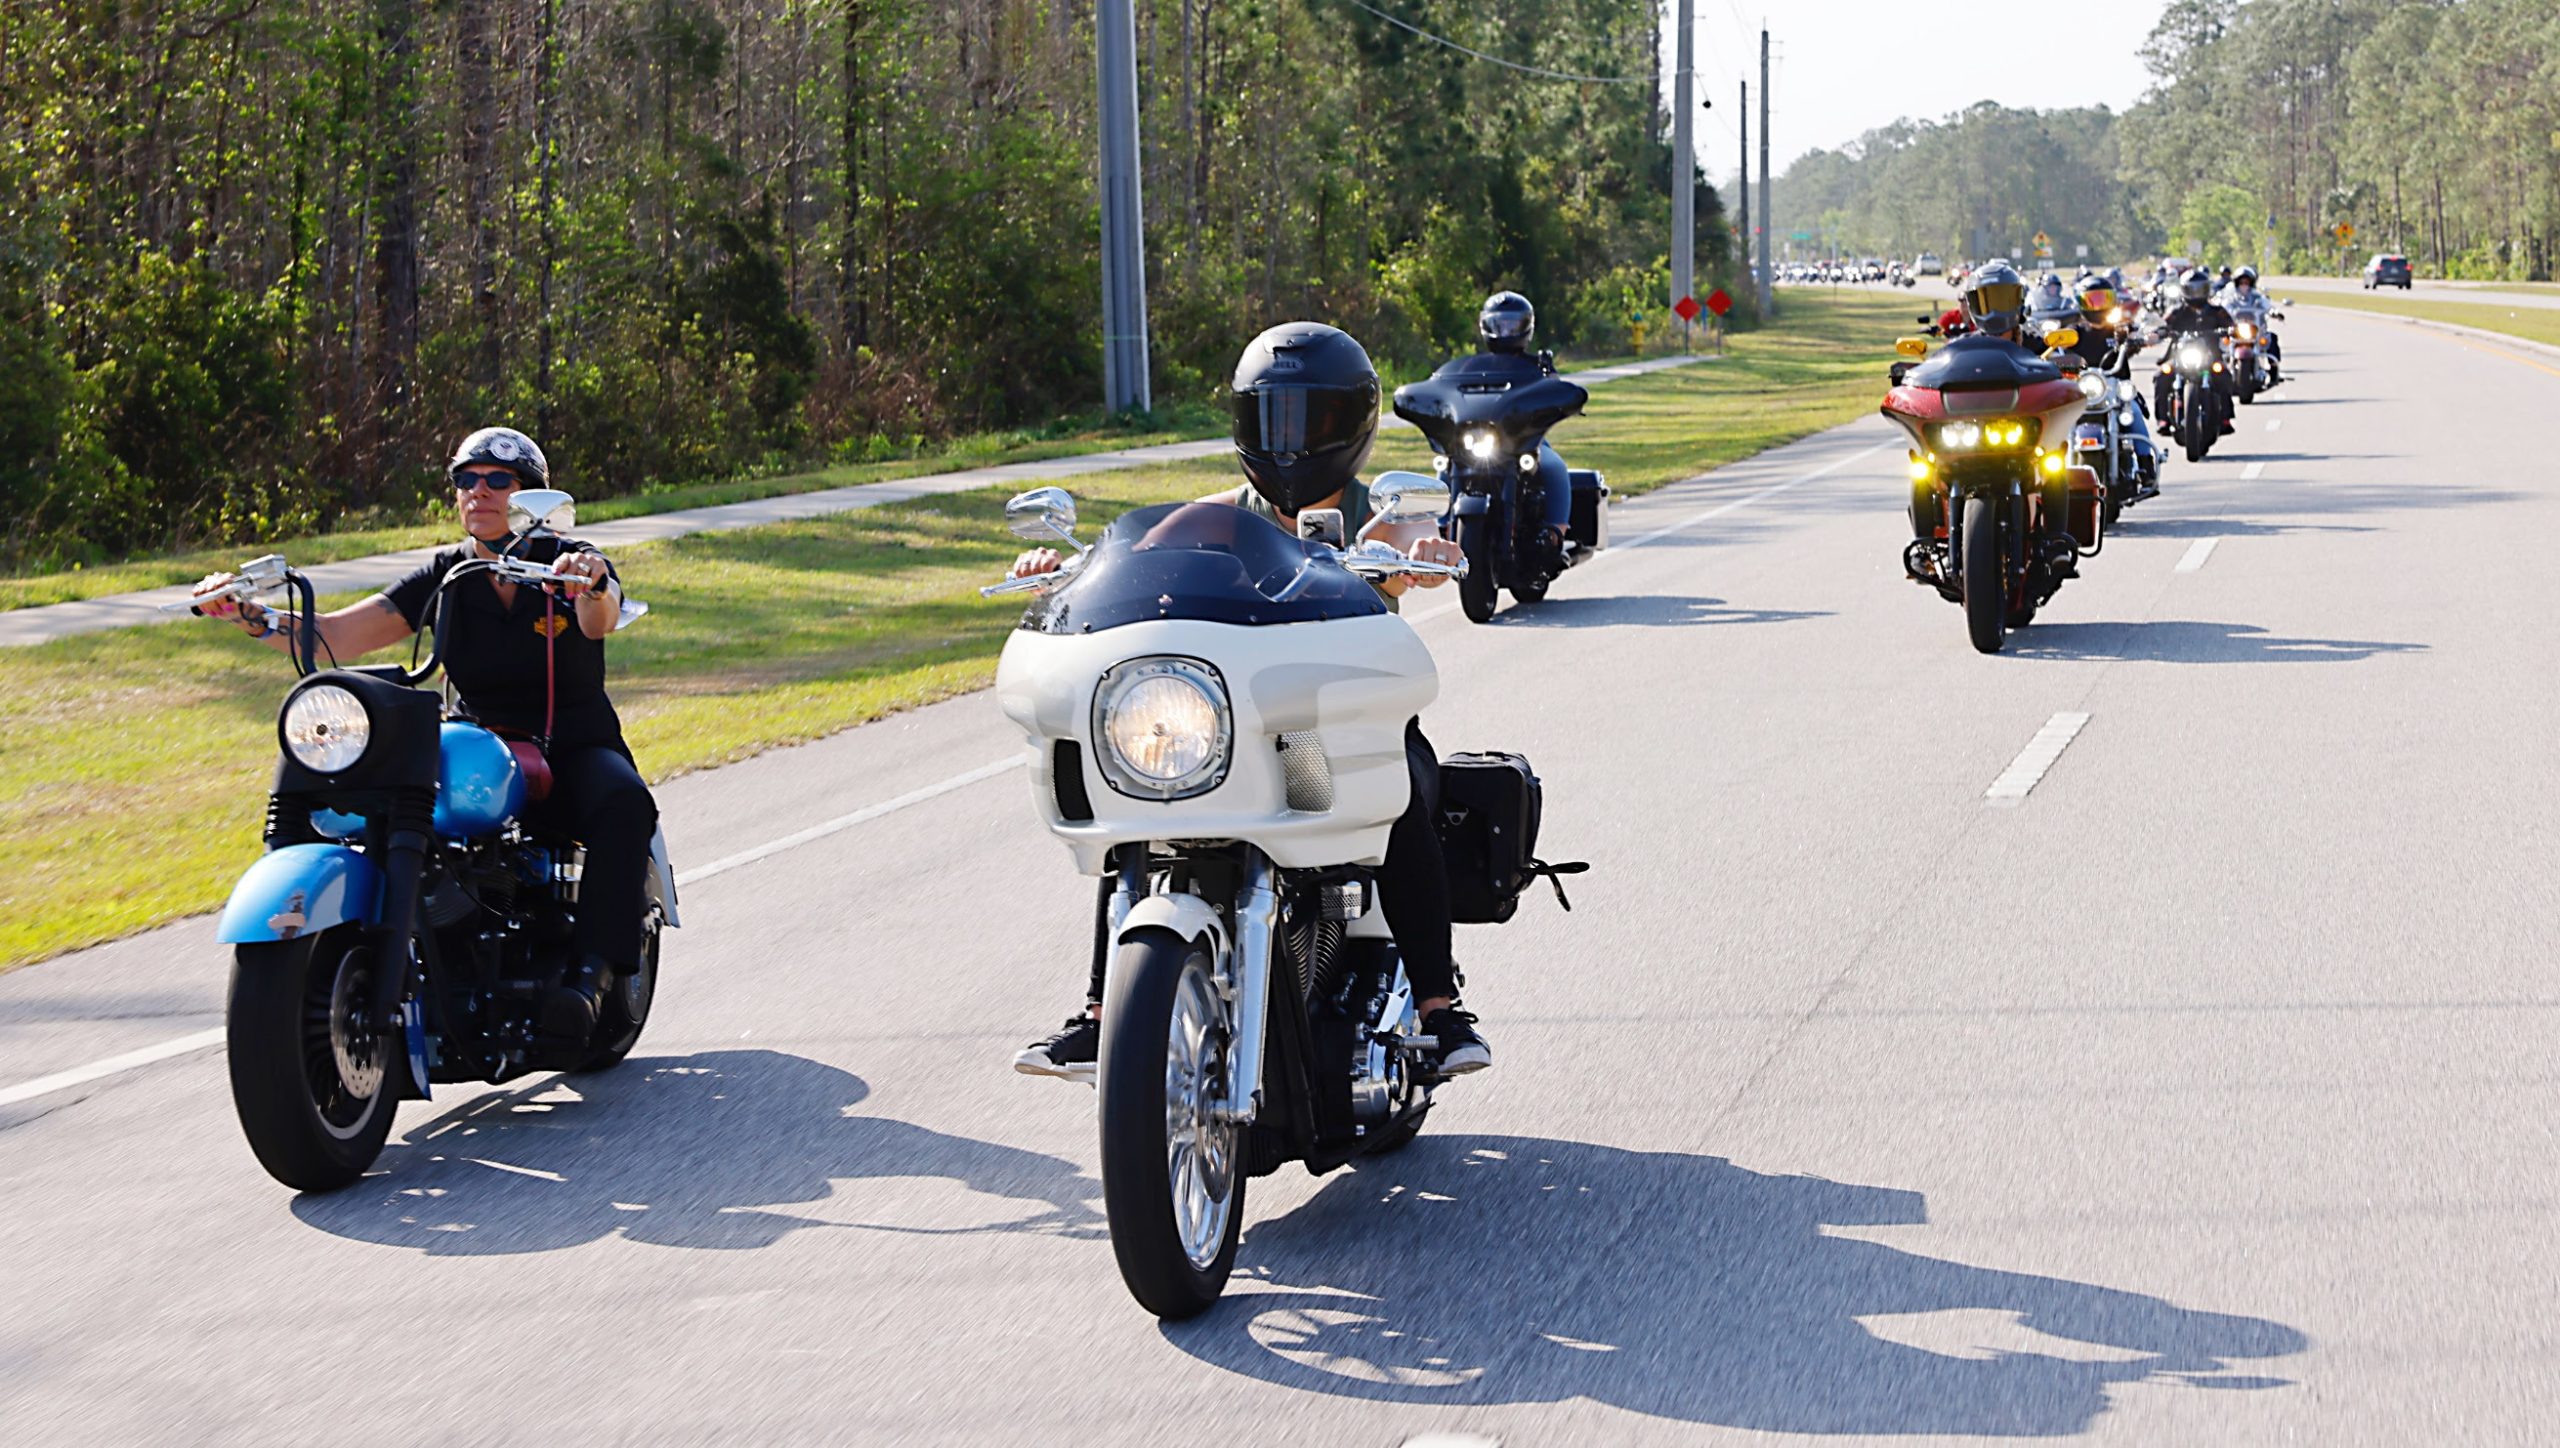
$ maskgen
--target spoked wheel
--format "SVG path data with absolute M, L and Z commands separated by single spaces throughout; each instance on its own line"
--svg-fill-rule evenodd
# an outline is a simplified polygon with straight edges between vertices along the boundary
M 619 976 L 601 1001 L 593 1054 L 577 1068 L 581 1071 L 599 1071 L 619 1064 L 636 1047 L 646 1023 L 656 992 L 663 924 L 653 912 L 645 932 L 640 962 L 633 972 Z
M 1219 997 L 1207 948 L 1167 931 L 1146 930 L 1121 945 L 1104 1005 L 1098 1086 L 1104 1202 L 1113 1249 L 1125 1282 L 1141 1305 L 1162 1319 L 1190 1318 L 1215 1304 L 1232 1270 L 1246 1195 L 1243 1129 L 1222 1117 L 1233 1028 L 1229 1007 Z
M 396 1066 L 403 1054 L 396 1023 L 373 1020 L 376 966 L 371 947 L 354 927 L 339 927 L 299 940 L 238 945 L 227 1011 L 228 1064 L 236 1111 L 251 1148 L 265 1169 L 281 1183 L 302 1191 L 329 1191 L 353 1183 L 378 1158 L 396 1112 Z
M 1970 640 L 1979 653 L 1997 653 L 2003 644 L 2008 603 L 1998 525 L 1998 499 L 1977 494 L 1963 499 L 1961 517 L 1963 606 Z
M 1460 522 L 1458 541 L 1469 565 L 1468 574 L 1457 582 L 1462 610 L 1471 622 L 1484 623 L 1494 615 L 1498 601 L 1497 569 L 1491 553 L 1489 531 L 1480 517 Z

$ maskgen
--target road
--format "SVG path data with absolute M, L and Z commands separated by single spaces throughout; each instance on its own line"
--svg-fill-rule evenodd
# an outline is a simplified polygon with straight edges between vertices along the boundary
M 2525 289 L 2501 290 L 2495 283 L 2447 282 L 2419 278 L 2412 289 L 2382 288 L 2375 294 L 2384 297 L 2410 297 L 2441 302 L 2539 310 L 2560 308 L 2560 292 L 2538 291 Z M 2365 290 L 2360 280 L 2354 278 L 2277 276 L 2266 278 L 2266 289 L 2280 297 L 2295 292 L 2360 292 Z
M 1520 747 L 1548 778 L 1548 853 L 1593 860 L 1566 915 L 1545 899 L 1458 942 L 1498 1066 L 1452 1088 L 1412 1149 L 1356 1171 L 1256 1181 L 1232 1297 L 1200 1322 L 1160 1328 L 1124 1296 L 1101 1230 L 1091 1094 L 1004 1067 L 1078 997 L 1091 896 L 1006 770 L 696 882 L 648 1040 L 621 1071 L 413 1102 L 377 1176 L 336 1197 L 297 1199 L 266 1180 L 241 1144 L 209 1049 L 0 1108 L 0 1419 L 11 1442 L 665 1442 L 1397 1444 L 1436 1433 L 1531 1445 L 2077 1435 L 2129 1443 L 2545 1442 L 2559 1405 L 2560 1233 L 2554 1233 L 2560 880 L 2549 620 L 2560 612 L 2547 467 L 2464 424 L 2560 404 L 2560 369 L 2451 337 L 2324 312 L 2287 329 L 2292 379 L 2204 466 L 2182 466 L 2004 656 L 1974 655 L 1955 608 L 1901 579 L 1900 449 L 1870 420 L 1623 507 L 1614 554 L 1560 582 L 1549 605 L 1470 629 L 1441 596 L 1416 614 L 1446 678 L 1427 723 L 1442 748 Z M 670 837 L 695 867 L 1003 761 L 1017 743 L 980 695 L 665 786 Z M 10 1085 L 213 1026 L 224 963 L 201 920 L 0 977 L 0 1101 Z M 1984 797 L 2058 715 L 2088 717 L 2023 800 Z

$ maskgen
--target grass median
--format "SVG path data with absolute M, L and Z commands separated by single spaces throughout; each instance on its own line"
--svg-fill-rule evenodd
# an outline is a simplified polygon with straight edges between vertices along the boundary
M 2357 293 L 2305 292 L 2296 301 L 2305 304 L 2455 324 L 2560 347 L 2560 307 L 2514 307 L 2479 301 L 2443 301 Z
M 1002 525 L 1003 490 L 985 490 L 734 532 L 696 535 L 626 550 L 617 563 L 652 615 L 612 644 L 612 687 L 636 755 L 653 779 L 711 766 L 985 686 L 1018 607 L 977 598 L 1017 551 Z M 33 648 L 0 650 L 0 970 L 216 907 L 252 856 L 274 758 L 274 711 L 292 676 L 282 659 L 224 627 L 189 622 L 84 635 Z M 1892 338 L 1910 323 L 1908 299 L 1845 295 L 1792 299 L 1783 325 L 1734 339 L 1725 359 L 1598 387 L 1586 415 L 1559 426 L 1554 441 L 1575 465 L 1602 468 L 1621 493 L 1634 495 L 1865 414 L 1876 404 Z M 1231 465 L 1202 462 L 1088 476 L 1075 484 L 1087 534 L 1125 510 L 1233 485 Z M 1373 468 L 1426 466 L 1427 451 L 1414 432 L 1382 434 Z

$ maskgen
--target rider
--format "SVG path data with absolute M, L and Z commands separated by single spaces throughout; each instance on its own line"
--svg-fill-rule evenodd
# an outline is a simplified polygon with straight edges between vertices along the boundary
M 2233 327 L 2235 321 L 2229 312 L 2211 300 L 2214 288 L 2212 274 L 2200 266 L 2186 273 L 2180 285 L 2181 304 L 2161 319 L 2160 330 L 2174 354 L 2178 339 L 2192 335 L 2202 339 L 2219 354 L 2219 339 Z M 2225 371 L 2218 366 L 2208 373 L 2221 415 L 2220 430 L 2226 434 L 2235 430 L 2231 383 Z M 2172 376 L 2166 359 L 2155 381 L 2154 416 L 2169 419 Z
M 1525 296 L 1507 289 L 1485 298 L 1479 313 L 1480 354 L 1519 358 L 1523 367 L 1534 365 L 1540 375 L 1553 375 L 1552 354 L 1530 354 L 1535 325 L 1535 310 Z M 1537 456 L 1543 514 L 1541 542 L 1560 561 L 1571 529 L 1572 495 L 1569 473 L 1560 455 L 1542 438 Z
M 510 540 L 508 501 L 519 487 L 548 487 L 548 461 L 532 439 L 510 428 L 492 427 L 473 432 L 455 451 L 446 468 L 464 538 L 373 597 L 317 617 L 315 651 L 332 662 L 355 659 L 442 624 L 439 648 L 447 677 L 460 699 L 460 714 L 506 736 L 542 741 L 554 784 L 541 813 L 586 847 L 575 928 L 579 966 L 543 1002 L 543 1030 L 563 1039 L 584 1039 L 593 1028 L 605 989 L 640 963 L 645 883 L 658 809 L 622 738 L 620 721 L 605 688 L 605 640 L 619 622 L 621 591 L 615 567 L 594 546 L 573 540 L 538 541 L 527 555 L 568 572 L 566 617 L 539 590 L 497 578 L 461 581 L 446 592 L 446 607 L 437 618 L 425 612 L 445 573 L 468 558 L 493 558 Z M 291 655 L 295 617 L 227 599 L 202 605 L 205 615 L 231 620 L 250 636 Z M 197 585 L 200 597 L 229 583 L 233 575 L 216 573 Z
M 2233 272 L 2228 286 L 2217 299 L 2218 303 L 2236 318 L 2247 316 L 2256 327 L 2271 362 L 2281 363 L 2281 346 L 2275 331 L 2268 324 L 2268 314 L 2272 309 L 2272 300 L 2258 287 L 2258 275 L 2254 267 L 2244 265 Z
M 2078 336 L 2070 350 L 2089 367 L 2105 371 L 2122 367 L 2129 358 L 2120 359 L 2116 354 L 2124 339 L 2123 315 L 2116 291 L 2105 276 L 2085 272 L 2075 283 L 2076 302 L 2080 315 L 2073 327 Z
M 1298 515 L 1312 509 L 1341 509 L 1346 538 L 1355 537 L 1371 518 L 1370 494 L 1358 474 L 1378 431 L 1380 385 L 1370 358 L 1354 338 L 1330 326 L 1298 321 L 1268 329 L 1245 348 L 1232 379 L 1234 448 L 1247 482 L 1202 500 L 1244 507 L 1295 535 Z M 1439 1072 L 1451 1076 L 1486 1068 L 1493 1058 L 1471 1015 L 1460 1007 L 1445 864 L 1434 822 L 1439 794 L 1438 756 L 1413 719 L 1404 740 L 1412 788 L 1406 810 L 1393 826 L 1377 877 L 1384 911 L 1417 998 L 1421 1034 L 1436 1040 Z M 1104 958 L 1097 948 L 1086 1007 L 1054 1034 L 1023 1049 L 1013 1060 L 1017 1071 L 1076 1079 L 1089 1075 L 1097 1061 Z M 1371 536 L 1402 548 L 1417 561 L 1455 564 L 1464 553 L 1426 524 L 1384 527 Z M 1062 561 L 1054 549 L 1024 552 L 1013 568 L 1015 578 L 1057 570 Z M 1391 609 L 1410 585 L 1436 586 L 1445 579 L 1396 575 L 1377 584 Z

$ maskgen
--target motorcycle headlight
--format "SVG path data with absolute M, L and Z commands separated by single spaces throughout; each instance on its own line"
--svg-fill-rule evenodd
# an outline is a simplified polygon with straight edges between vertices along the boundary
M 2236 335 L 2239 340 L 2245 342 L 2252 340 L 2255 335 L 2255 330 L 2251 324 L 2244 322 L 2237 324 Z
M 1174 801 L 1207 792 L 1222 782 L 1231 754 L 1232 723 L 1228 694 L 1216 669 L 1204 662 L 1175 656 L 1129 660 L 1105 672 L 1096 693 L 1093 724 L 1102 774 L 1116 791 L 1134 798 Z
M 320 684 L 298 690 L 288 701 L 279 725 L 282 747 L 298 764 L 317 773 L 338 774 L 360 761 L 370 740 L 370 718 L 361 701 L 353 692 L 333 684 Z
M 2120 425 L 2130 427 L 2134 422 L 2134 412 L 2132 406 L 2125 406 L 2119 410 L 2118 419 Z
M 1488 460 L 1495 456 L 1498 449 L 1498 439 L 1490 429 L 1477 429 L 1467 432 L 1462 439 L 1463 445 L 1471 456 L 1479 460 Z
M 2207 361 L 2207 352 L 2200 344 L 2190 343 L 2181 347 L 2178 356 L 2180 364 L 2191 370 L 2201 369 Z
M 2106 389 L 2103 379 L 2096 374 L 2084 371 L 2079 377 L 2078 386 L 2083 396 L 2092 399 L 2100 398 Z

